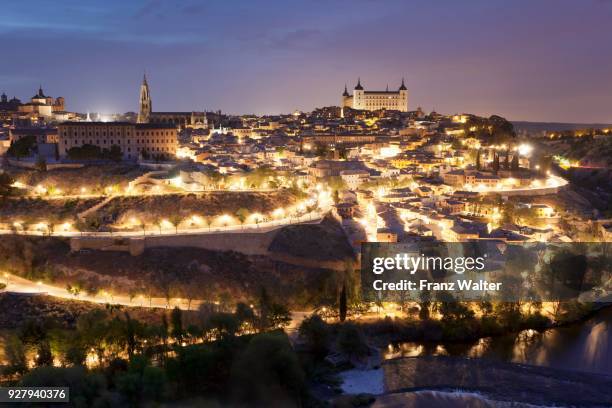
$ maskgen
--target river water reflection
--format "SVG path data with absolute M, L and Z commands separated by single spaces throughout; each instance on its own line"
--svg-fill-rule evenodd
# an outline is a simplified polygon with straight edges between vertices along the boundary
M 384 358 L 448 355 L 475 358 L 484 358 L 517 363 L 521 363 L 612 375 L 612 308 L 608 307 L 598 313 L 587 321 L 565 327 L 550 329 L 541 333 L 531 330 L 526 330 L 519 333 L 492 338 L 482 338 L 476 342 L 468 344 L 439 344 L 412 342 L 390 345 L 384 353 Z

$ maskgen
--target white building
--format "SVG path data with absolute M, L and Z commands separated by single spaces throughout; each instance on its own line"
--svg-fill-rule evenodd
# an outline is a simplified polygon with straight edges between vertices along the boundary
M 385 91 L 366 91 L 361 84 L 359 78 L 358 83 L 355 87 L 352 95 L 349 94 L 346 85 L 342 95 L 341 106 L 359 110 L 366 110 L 370 111 L 383 110 L 395 110 L 403 112 L 408 112 L 408 92 L 403 79 L 398 91 L 389 91 L 388 86 Z

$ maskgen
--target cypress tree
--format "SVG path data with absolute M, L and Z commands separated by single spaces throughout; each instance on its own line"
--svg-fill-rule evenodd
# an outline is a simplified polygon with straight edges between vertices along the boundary
M 497 153 L 494 153 L 494 157 L 492 166 L 495 173 L 496 173 L 499 171 L 500 165 L 499 157 Z
M 346 318 L 347 312 L 347 299 L 346 288 L 346 284 L 343 284 L 342 290 L 340 295 L 339 306 L 339 317 L 341 322 L 344 322 Z
M 511 163 L 511 170 L 515 171 L 519 169 L 519 165 L 518 154 L 515 153 L 513 156 Z

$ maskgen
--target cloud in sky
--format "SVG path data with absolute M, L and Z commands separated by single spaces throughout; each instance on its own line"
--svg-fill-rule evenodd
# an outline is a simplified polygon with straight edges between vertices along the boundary
M 28 97 L 40 81 L 50 94 L 66 96 L 69 110 L 136 110 L 139 80 L 145 68 L 150 78 L 155 110 L 219 109 L 236 113 L 288 112 L 296 108 L 308 110 L 317 106 L 337 104 L 345 81 L 351 86 L 359 75 L 367 87 L 397 86 L 402 77 L 406 77 L 411 105 L 451 113 L 464 111 L 482 114 L 498 113 L 513 119 L 596 122 L 612 122 L 612 53 L 608 52 L 612 34 L 608 27 L 612 12 L 612 3 L 599 0 L 486 1 L 482 0 L 425 2 L 357 0 L 250 1 L 208 2 L 194 0 L 78 1 L 36 1 L 3 3 L 0 32 L 10 47 L 0 71 L 1 83 L 7 93 Z

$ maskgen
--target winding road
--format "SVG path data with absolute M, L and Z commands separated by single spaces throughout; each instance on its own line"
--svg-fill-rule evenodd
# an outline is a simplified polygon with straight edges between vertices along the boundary
M 0 282 L 7 285 L 5 289 L 0 292 L 24 294 L 43 294 L 62 299 L 73 301 L 82 301 L 105 305 L 107 304 L 120 305 L 130 307 L 138 307 L 164 309 L 170 309 L 177 307 L 182 310 L 190 310 L 195 311 L 205 301 L 199 300 L 192 300 L 190 303 L 188 299 L 173 298 L 169 300 L 161 297 L 154 297 L 150 298 L 142 296 L 131 297 L 126 295 L 119 295 L 113 294 L 103 291 L 96 295 L 89 295 L 84 293 L 80 293 L 76 296 L 68 291 L 67 289 L 41 282 L 35 282 L 7 272 L 2 272 L 0 275 Z M 285 330 L 289 332 L 295 332 L 305 317 L 312 313 L 308 311 L 291 311 L 292 320 L 289 326 Z

